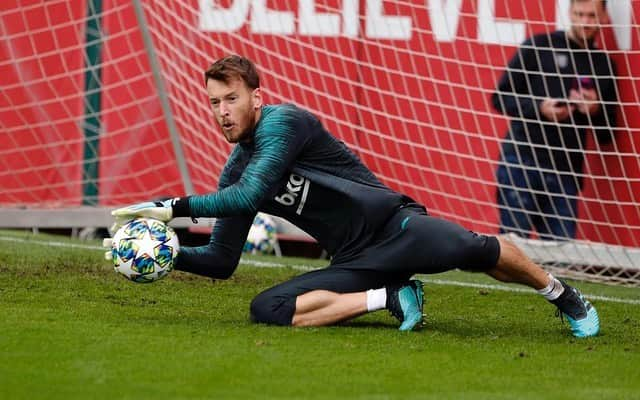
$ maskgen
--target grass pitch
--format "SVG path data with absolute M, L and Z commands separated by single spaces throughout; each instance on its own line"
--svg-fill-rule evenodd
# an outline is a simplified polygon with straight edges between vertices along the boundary
M 602 319 L 602 335 L 581 341 L 570 336 L 568 325 L 554 317 L 554 308 L 531 291 L 513 291 L 514 286 L 502 285 L 479 274 L 451 273 L 425 277 L 427 325 L 420 332 L 399 332 L 395 320 L 383 310 L 335 327 L 302 329 L 251 324 L 248 319 L 249 302 L 258 292 L 302 272 L 300 265 L 321 267 L 324 261 L 269 258 L 247 258 L 229 281 L 215 281 L 177 272 L 162 281 L 145 285 L 131 283 L 116 275 L 108 262 L 104 261 L 98 244 L 0 231 L 0 399 L 397 399 L 640 399 L 640 293 L 638 289 L 579 283 L 581 290 L 592 297 Z

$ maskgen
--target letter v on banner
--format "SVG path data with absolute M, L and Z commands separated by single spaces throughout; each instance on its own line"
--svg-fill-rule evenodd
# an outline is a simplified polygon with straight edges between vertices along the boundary
M 433 34 L 436 40 L 440 42 L 451 42 L 455 40 L 460 19 L 462 4 L 463 0 L 429 0 L 429 14 L 430 22 Z
M 495 0 L 478 0 L 478 30 L 477 37 L 480 42 L 496 44 L 511 45 L 517 44 L 524 40 L 525 30 L 524 22 L 497 22 L 495 16 Z M 455 41 L 460 18 L 463 0 L 429 0 L 429 14 L 430 22 L 435 40 L 443 42 L 451 42 Z

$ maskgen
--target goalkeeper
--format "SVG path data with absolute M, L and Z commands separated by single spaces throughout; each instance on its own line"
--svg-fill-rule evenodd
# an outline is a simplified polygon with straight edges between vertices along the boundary
M 112 212 L 119 224 L 136 217 L 149 217 L 167 221 L 177 217 L 216 217 L 209 245 L 182 249 L 176 260 L 176 269 L 217 279 L 228 279 L 237 267 L 243 246 L 256 212 L 261 211 L 287 219 L 314 237 L 331 256 L 330 265 L 326 268 L 303 274 L 260 293 L 251 303 L 251 317 L 256 322 L 281 325 L 306 326 L 330 325 L 368 312 L 387 308 L 400 322 L 400 330 L 412 330 L 422 325 L 423 289 L 420 281 L 409 279 L 416 273 L 433 274 L 457 268 L 483 272 L 503 282 L 515 282 L 532 287 L 553 304 L 567 317 L 574 335 L 580 337 L 597 335 L 599 328 L 597 311 L 576 289 L 556 279 L 530 260 L 515 245 L 503 238 L 476 234 L 450 222 L 430 216 L 422 205 L 382 184 L 343 143 L 334 138 L 311 113 L 291 104 L 264 105 L 257 71 L 251 60 L 235 55 L 219 59 L 206 70 L 204 78 L 213 114 L 226 141 L 236 144 L 221 174 L 217 192 L 178 198 L 162 202 L 148 202 L 118 209 Z

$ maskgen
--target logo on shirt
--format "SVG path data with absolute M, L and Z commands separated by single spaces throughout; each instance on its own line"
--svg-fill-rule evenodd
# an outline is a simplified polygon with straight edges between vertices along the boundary
M 285 188 L 285 192 L 275 197 L 274 200 L 287 207 L 294 206 L 299 199 L 298 206 L 296 210 L 296 214 L 301 215 L 303 209 L 309 192 L 310 182 L 308 179 L 292 173 L 289 178 Z
M 554 56 L 555 62 L 557 66 L 561 69 L 565 68 L 568 66 L 569 58 L 567 54 L 565 53 L 555 53 Z

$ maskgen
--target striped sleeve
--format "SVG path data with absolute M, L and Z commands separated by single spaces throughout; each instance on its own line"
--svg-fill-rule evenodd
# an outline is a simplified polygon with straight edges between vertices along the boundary
M 254 149 L 250 160 L 240 177 L 238 181 L 214 193 L 198 196 L 192 196 L 189 201 L 192 217 L 223 217 L 254 214 L 267 196 L 271 188 L 280 181 L 284 174 L 291 168 L 293 163 L 306 144 L 306 131 L 303 126 L 305 122 L 300 110 L 293 106 L 276 106 L 263 109 L 263 114 L 256 128 L 254 135 Z

